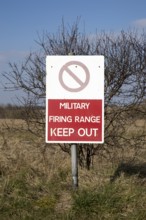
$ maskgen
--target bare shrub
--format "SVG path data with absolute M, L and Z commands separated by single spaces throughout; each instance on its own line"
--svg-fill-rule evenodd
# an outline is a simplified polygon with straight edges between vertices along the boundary
M 46 55 L 67 55 L 70 53 L 78 55 L 105 55 L 105 141 L 103 145 L 95 144 L 86 145 L 82 144 L 78 145 L 79 149 L 79 154 L 80 164 L 85 165 L 89 170 L 92 160 L 91 161 L 92 156 L 98 154 L 106 152 L 108 156 L 117 149 L 121 149 L 130 148 L 137 152 L 137 148 L 143 147 L 146 140 L 146 134 L 144 126 L 139 129 L 136 124 L 137 119 L 141 118 L 141 119 L 145 118 L 146 112 L 142 106 L 146 97 L 146 48 L 145 35 L 144 33 L 140 34 L 133 30 L 131 31 L 122 31 L 118 34 L 104 33 L 106 32 L 97 33 L 92 37 L 83 32 L 80 32 L 78 19 L 74 24 L 68 27 L 63 22 L 59 30 L 56 34 L 44 33 L 39 37 L 37 42 L 40 48 L 39 52 L 30 53 L 29 55 L 20 66 L 15 63 L 10 63 L 10 72 L 4 73 L 4 75 L 9 82 L 7 89 L 22 90 L 25 94 L 23 98 L 20 98 L 21 103 L 24 107 L 25 111 L 25 119 L 28 130 L 42 137 L 42 142 L 44 141 L 45 127 L 45 94 L 46 88 L 45 79 L 46 75 L 45 62 Z M 63 151 L 70 152 L 70 144 L 60 144 Z M 136 130 L 127 132 L 129 127 L 132 127 Z

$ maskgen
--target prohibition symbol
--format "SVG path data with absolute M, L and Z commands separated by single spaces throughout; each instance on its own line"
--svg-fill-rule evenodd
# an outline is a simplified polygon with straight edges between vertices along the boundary
M 77 61 L 69 61 L 71 62 L 67 62 L 65 65 L 64 64 L 60 70 L 59 75 L 59 80 L 62 87 L 66 90 L 70 92 L 78 92 L 82 90 L 88 85 L 90 78 L 90 74 L 88 69 L 86 65 L 81 62 Z M 73 81 L 77 84 L 76 85 L 74 88 L 72 85 L 71 86 L 69 81 L 64 81 L 65 75 L 68 76 L 70 76 L 72 81 Z M 72 66 L 75 66 L 77 70 L 78 66 L 79 67 L 83 74 L 83 76 L 79 75 L 78 72 L 79 71 L 72 70 Z

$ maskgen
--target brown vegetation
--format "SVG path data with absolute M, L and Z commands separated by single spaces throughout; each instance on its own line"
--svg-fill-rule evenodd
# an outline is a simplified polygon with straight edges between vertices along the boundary
M 120 215 L 124 215 L 126 219 L 137 217 L 141 220 L 146 217 L 144 214 L 146 206 L 145 201 L 145 175 L 141 175 L 144 166 L 141 165 L 145 162 L 146 149 L 138 149 L 137 154 L 132 149 L 127 147 L 122 149 L 116 148 L 115 150 L 109 149 L 110 154 L 106 151 L 93 158 L 94 162 L 90 171 L 79 167 L 79 187 L 78 192 L 73 192 L 72 188 L 71 165 L 70 156 L 62 151 L 58 146 L 48 145 L 47 146 L 42 145 L 42 139 L 32 134 L 25 129 L 25 120 L 20 120 L 8 119 L 10 120 L 1 120 L 0 137 L 0 197 L 0 219 L 12 219 L 44 219 L 86 219 L 90 215 L 92 219 L 100 219 L 101 216 L 106 219 L 112 219 L 116 218 L 120 219 Z M 114 183 L 110 185 L 111 176 L 113 176 Z M 142 121 L 137 120 L 138 125 L 142 125 Z M 100 218 L 96 212 L 97 209 L 100 214 Z M 128 173 L 128 177 L 121 175 Z M 134 131 L 132 127 L 132 132 Z

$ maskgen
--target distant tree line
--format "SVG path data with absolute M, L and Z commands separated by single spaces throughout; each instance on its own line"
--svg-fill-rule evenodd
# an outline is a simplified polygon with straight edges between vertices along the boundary
M 0 119 L 19 119 L 26 120 L 26 119 L 28 116 L 28 114 L 26 110 L 26 107 L 22 106 L 15 105 L 9 104 L 5 105 L 0 105 Z M 33 108 L 35 112 L 39 111 L 43 111 L 44 113 L 44 108 L 42 107 L 34 106 Z
M 0 105 L 0 119 L 19 119 L 26 120 L 26 119 L 29 115 L 30 114 L 29 110 L 30 109 L 23 106 L 14 105 L 10 104 L 6 104 L 8 105 Z M 131 116 L 136 119 L 145 119 L 146 117 L 146 100 L 144 100 L 144 102 L 139 105 L 136 110 L 135 112 L 135 109 L 131 109 Z M 33 106 L 31 109 L 33 113 L 32 116 L 32 118 L 36 119 L 35 118 L 34 116 L 36 113 L 38 118 L 38 113 L 42 114 L 43 113 L 44 115 L 45 109 L 43 106 Z M 124 107 L 116 106 L 111 106 L 110 109 L 119 109 Z M 139 112 L 138 110 L 139 108 Z M 125 116 L 126 118 L 126 115 Z

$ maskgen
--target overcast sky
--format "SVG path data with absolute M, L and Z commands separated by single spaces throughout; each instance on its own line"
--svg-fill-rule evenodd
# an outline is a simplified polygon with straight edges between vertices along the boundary
M 65 23 L 70 25 L 74 23 L 79 16 L 80 18 L 80 26 L 85 28 L 86 33 L 94 34 L 96 30 L 100 32 L 101 30 L 118 32 L 122 29 L 127 30 L 130 26 L 131 28 L 146 29 L 146 0 L 0 0 L 0 80 L 2 83 L 2 72 L 9 70 L 8 66 L 8 62 L 18 62 L 24 59 L 24 58 L 30 51 L 34 51 L 38 48 L 35 42 L 37 38 L 37 33 L 41 34 L 43 31 L 47 31 L 51 33 L 56 33 L 61 23 L 62 18 L 64 18 Z M 3 87 L 0 83 L 0 104 L 14 103 L 16 94 L 3 91 Z

